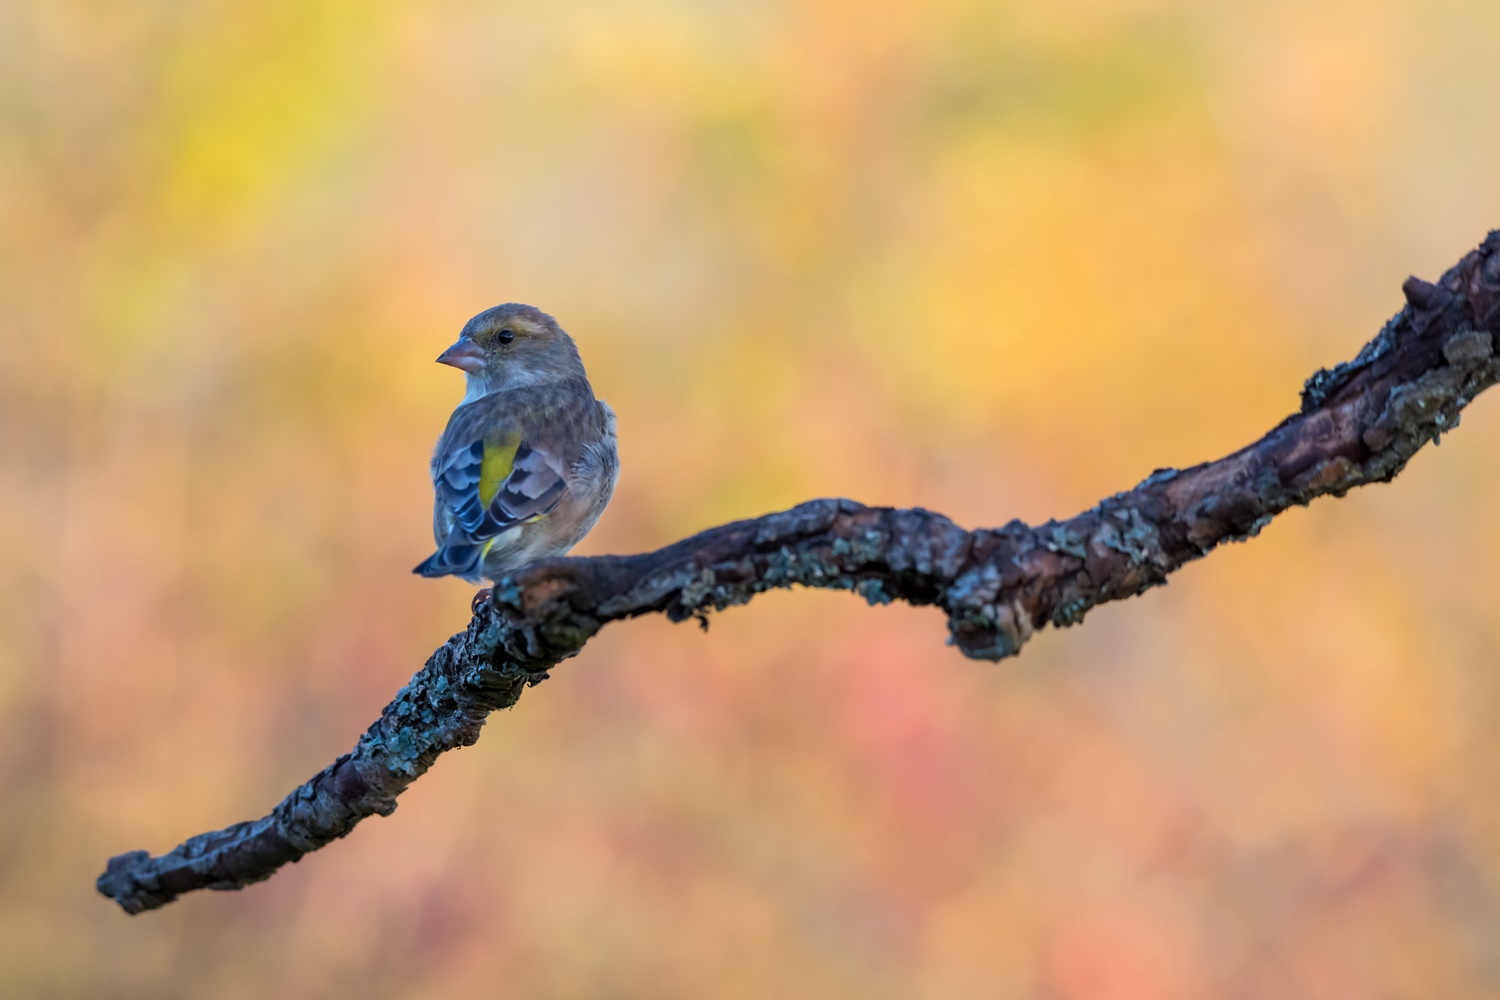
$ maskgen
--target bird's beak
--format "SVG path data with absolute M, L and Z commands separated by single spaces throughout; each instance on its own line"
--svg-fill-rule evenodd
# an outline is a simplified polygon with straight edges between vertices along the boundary
M 486 360 L 483 350 L 474 340 L 467 336 L 463 336 L 435 359 L 437 363 L 446 364 L 469 373 L 478 373 L 486 367 Z

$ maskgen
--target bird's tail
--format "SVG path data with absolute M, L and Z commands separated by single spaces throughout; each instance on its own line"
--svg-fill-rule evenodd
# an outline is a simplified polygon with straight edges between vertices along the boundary
M 437 577 L 453 575 L 476 583 L 480 575 L 480 566 L 486 545 L 466 541 L 458 542 L 450 541 L 442 546 L 429 558 L 414 568 L 413 572 L 426 577 Z

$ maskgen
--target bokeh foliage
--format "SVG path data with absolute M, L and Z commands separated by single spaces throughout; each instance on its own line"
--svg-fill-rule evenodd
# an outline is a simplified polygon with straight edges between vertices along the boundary
M 1500 816 L 1489 790 L 1500 759 L 1500 416 L 1488 398 L 1395 483 L 1284 516 L 1262 535 L 993 668 L 946 650 L 935 613 L 863 606 L 839 594 L 769 595 L 698 630 L 650 620 L 614 628 L 406 794 L 398 812 L 243 894 L 200 896 L 129 921 L 90 888 L 106 857 L 256 815 L 342 750 L 467 611 L 469 587 L 409 575 L 429 547 L 426 454 L 460 386 L 431 360 L 470 314 L 503 299 L 539 303 L 571 329 L 621 422 L 624 480 L 585 552 L 649 549 L 708 525 L 826 494 L 941 510 L 968 525 L 1069 515 L 1162 465 L 1192 463 L 1233 449 L 1288 413 L 1303 376 L 1352 354 L 1394 310 L 1407 272 L 1433 277 L 1500 221 L 1499 8 L 1489 0 L 1191 2 L 1187 0 L 561 3 L 9 0 L 0 13 L 0 997 L 130 997 L 1491 997 L 1500 987 Z

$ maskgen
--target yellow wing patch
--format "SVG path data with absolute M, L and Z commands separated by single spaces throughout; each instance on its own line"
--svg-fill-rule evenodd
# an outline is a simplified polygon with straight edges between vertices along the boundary
M 513 438 L 508 441 L 495 439 L 486 440 L 481 464 L 480 477 L 477 489 L 482 506 L 487 509 L 505 480 L 510 475 L 519 446 L 519 438 Z

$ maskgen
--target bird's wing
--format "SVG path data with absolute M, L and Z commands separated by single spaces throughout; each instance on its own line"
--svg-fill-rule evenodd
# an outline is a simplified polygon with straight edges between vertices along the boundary
M 565 464 L 546 448 L 523 440 L 519 434 L 502 430 L 461 443 L 440 454 L 434 464 L 434 484 L 440 502 L 452 516 L 452 527 L 437 553 L 415 570 L 422 575 L 473 575 L 494 539 L 510 528 L 549 513 L 561 500 L 567 488 Z

